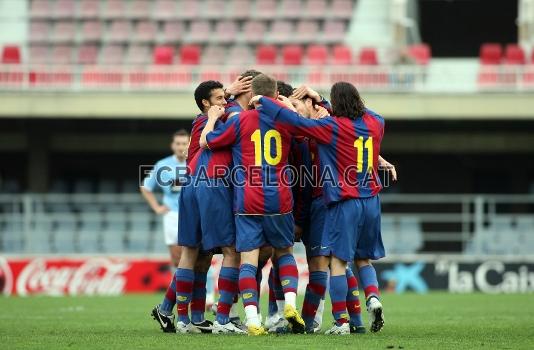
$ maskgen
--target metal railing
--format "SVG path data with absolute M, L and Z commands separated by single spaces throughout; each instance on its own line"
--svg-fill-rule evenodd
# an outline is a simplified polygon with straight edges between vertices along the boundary
M 161 219 L 152 213 L 138 194 L 25 194 L 21 195 L 0 195 L 0 251 L 4 253 L 21 253 L 28 254 L 155 252 L 164 252 Z M 382 199 L 382 233 L 388 253 L 397 254 L 432 253 L 449 253 L 511 255 L 534 255 L 534 195 L 497 195 L 383 194 Z

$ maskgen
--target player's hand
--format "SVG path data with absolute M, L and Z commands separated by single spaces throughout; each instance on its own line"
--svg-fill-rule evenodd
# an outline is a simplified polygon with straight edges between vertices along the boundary
M 282 102 L 287 108 L 295 112 L 296 112 L 296 110 L 290 100 L 290 99 L 282 95 L 279 95 L 278 97 L 278 101 Z
M 228 96 L 235 95 L 233 96 L 237 95 L 251 91 L 251 87 L 252 77 L 250 76 L 244 77 L 238 76 L 237 79 L 228 86 L 225 91 Z
M 264 97 L 261 95 L 256 95 L 254 96 L 253 96 L 249 102 L 249 105 L 253 107 L 257 104 L 260 104 L 260 98 Z
M 324 107 L 317 105 L 314 106 L 315 112 L 311 118 L 314 119 L 320 119 L 330 115 L 329 114 L 329 113 Z
M 397 181 L 397 174 L 395 166 L 387 161 L 381 157 L 379 157 L 379 167 L 386 170 L 389 174 L 390 172 L 393 181 Z
M 305 85 L 302 85 L 293 92 L 292 97 L 296 98 L 297 99 L 302 99 L 306 97 L 306 96 L 312 98 L 316 103 L 321 102 L 321 98 L 320 94 L 316 92 L 316 91 Z
M 154 211 L 157 215 L 161 215 L 165 214 L 171 210 L 166 206 L 164 205 L 159 205 Z
M 211 119 L 217 119 L 221 117 L 225 112 L 225 110 L 223 107 L 214 105 L 213 107 L 212 105 L 208 111 L 208 118 Z

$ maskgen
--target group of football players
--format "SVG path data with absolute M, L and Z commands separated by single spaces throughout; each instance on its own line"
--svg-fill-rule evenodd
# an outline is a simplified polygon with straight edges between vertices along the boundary
M 339 82 L 332 86 L 329 101 L 308 86 L 294 89 L 288 84 L 254 70 L 248 70 L 226 88 L 218 81 L 204 81 L 194 90 L 195 101 L 201 113 L 194 118 L 187 154 L 187 173 L 180 190 L 177 241 L 181 254 L 175 273 L 162 302 L 152 310 L 152 315 L 164 332 L 191 333 L 229 333 L 261 335 L 271 332 L 316 333 L 321 330 L 326 290 L 329 291 L 335 323 L 325 334 L 342 335 L 367 331 L 362 322 L 357 274 L 364 290 L 371 332 L 380 331 L 385 323 L 375 269 L 370 262 L 385 256 L 380 230 L 380 203 L 378 195 L 382 187 L 378 174 L 379 167 L 386 168 L 395 180 L 395 168 L 379 155 L 384 131 L 384 118 L 366 108 L 356 88 L 351 83 Z M 216 316 L 213 323 L 205 319 L 206 267 L 214 253 L 222 253 L 223 259 L 218 281 L 219 298 L 216 304 Z M 297 310 L 298 269 L 293 253 L 294 242 L 301 240 L 305 246 L 309 271 L 309 279 L 301 311 Z M 270 258 L 272 263 L 269 275 L 269 311 L 264 322 L 258 306 L 262 269 Z M 238 311 L 239 296 L 244 306 L 246 318 L 242 324 Z M 176 323 L 173 314 L 174 304 L 177 310 Z

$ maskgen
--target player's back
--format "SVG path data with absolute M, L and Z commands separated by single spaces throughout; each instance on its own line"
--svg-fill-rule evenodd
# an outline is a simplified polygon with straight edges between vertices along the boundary
M 244 213 L 265 214 L 289 213 L 292 209 L 292 197 L 290 185 L 290 174 L 288 168 L 288 157 L 291 147 L 291 134 L 284 128 L 276 122 L 274 118 L 263 113 L 260 109 L 242 112 L 235 118 L 239 118 L 239 142 L 233 145 L 234 163 L 243 166 L 236 173 L 238 180 L 242 180 L 244 185 L 239 191 L 244 200 Z

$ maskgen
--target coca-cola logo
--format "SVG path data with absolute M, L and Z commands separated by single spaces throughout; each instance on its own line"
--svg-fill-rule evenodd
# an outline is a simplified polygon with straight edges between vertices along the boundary
M 9 265 L 6 259 L 1 257 L 0 258 L 0 295 L 2 294 L 8 297 L 11 293 L 13 282 L 13 278 L 11 270 Z
M 34 294 L 61 295 L 115 295 L 122 294 L 127 280 L 123 274 L 129 267 L 129 263 L 125 261 L 115 261 L 105 258 L 96 258 L 90 259 L 80 264 L 66 265 L 55 265 L 42 259 L 36 259 L 32 261 L 24 267 L 17 279 L 16 286 L 17 293 L 22 296 Z

